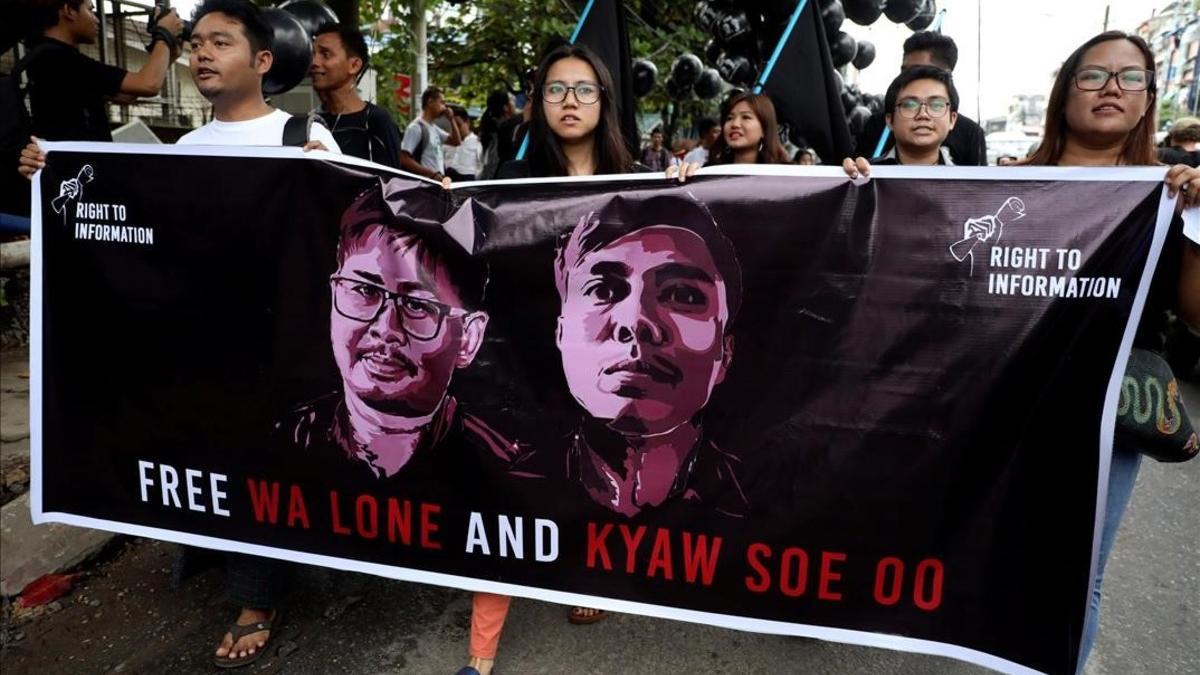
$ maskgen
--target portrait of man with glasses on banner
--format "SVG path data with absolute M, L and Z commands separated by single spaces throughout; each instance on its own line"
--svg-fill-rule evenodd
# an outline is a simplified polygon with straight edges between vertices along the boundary
M 286 447 L 308 453 L 317 466 L 327 466 L 343 476 L 348 466 L 363 479 L 386 479 L 396 476 L 478 474 L 478 464 L 463 460 L 478 457 L 495 462 L 498 469 L 517 447 L 477 417 L 467 413 L 448 391 L 455 372 L 471 366 L 482 344 L 489 317 L 481 308 L 488 277 L 487 267 L 469 253 L 474 230 L 469 202 L 444 223 L 440 222 L 442 194 L 400 179 L 391 179 L 360 194 L 342 215 L 336 270 L 330 277 L 330 344 L 342 383 L 341 390 L 302 405 L 275 426 Z

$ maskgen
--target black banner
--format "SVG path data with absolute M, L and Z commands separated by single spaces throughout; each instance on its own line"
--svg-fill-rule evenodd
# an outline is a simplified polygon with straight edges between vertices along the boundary
M 33 443 L 34 517 L 407 579 L 735 627 L 942 654 L 1011 672 L 1073 673 L 1088 595 L 1099 485 L 1106 474 L 1118 380 L 1166 225 L 1158 170 L 878 170 L 872 181 L 856 186 L 835 170 L 776 167 L 705 172 L 683 185 L 654 176 L 475 183 L 450 190 L 378 167 L 290 149 L 151 149 L 122 145 L 52 144 L 35 200 Z

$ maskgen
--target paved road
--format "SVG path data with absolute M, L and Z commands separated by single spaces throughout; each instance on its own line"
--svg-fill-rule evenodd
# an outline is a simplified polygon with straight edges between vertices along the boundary
M 171 587 L 169 572 L 174 546 L 151 541 L 130 540 L 110 554 L 56 612 L 10 628 L 2 653 L 3 672 L 46 675 L 87 672 L 212 673 L 206 652 L 232 611 L 221 603 L 221 575 L 211 570 L 176 590 Z M 519 599 L 514 604 L 498 661 L 498 673 L 579 673 L 630 674 L 667 672 L 873 674 L 893 673 L 964 674 L 987 671 L 945 659 L 792 638 L 761 635 L 626 615 L 587 628 L 567 625 L 564 607 Z M 1088 675 L 1200 674 L 1200 460 L 1184 465 L 1145 464 L 1111 563 L 1100 637 Z M 249 672 L 284 673 L 452 673 L 463 661 L 470 605 L 464 592 L 309 568 L 296 581 L 298 602 L 281 630 L 279 644 L 288 654 L 271 658 Z M 1193 384 L 1185 390 L 1193 413 L 1200 410 L 1200 391 Z

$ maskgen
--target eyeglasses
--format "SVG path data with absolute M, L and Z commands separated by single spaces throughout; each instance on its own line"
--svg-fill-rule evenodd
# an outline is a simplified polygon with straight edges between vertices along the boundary
M 543 86 L 543 100 L 547 103 L 555 104 L 564 102 L 569 92 L 573 91 L 576 99 L 581 105 L 592 105 L 599 101 L 603 87 L 592 82 L 580 82 L 572 87 L 563 82 L 554 81 Z
M 411 338 L 422 341 L 431 340 L 439 334 L 445 317 L 455 315 L 466 315 L 465 311 L 452 308 L 442 303 L 401 293 L 395 293 L 376 285 L 355 279 L 333 276 L 331 280 L 334 308 L 342 317 L 365 323 L 373 322 L 383 311 L 386 302 L 392 302 L 401 319 L 400 324 L 401 330 Z
M 1115 77 L 1118 87 L 1124 91 L 1135 92 L 1146 91 L 1154 81 L 1154 70 L 1132 68 L 1114 72 L 1096 68 L 1086 68 L 1078 71 L 1074 75 L 1074 81 L 1077 88 L 1084 91 L 1098 91 L 1104 89 L 1111 78 Z
M 940 118 L 946 115 L 950 108 L 950 103 L 948 99 L 941 97 L 932 97 L 924 101 L 914 97 L 906 97 L 898 102 L 896 106 L 903 118 L 914 119 L 924 107 L 928 114 L 931 118 Z

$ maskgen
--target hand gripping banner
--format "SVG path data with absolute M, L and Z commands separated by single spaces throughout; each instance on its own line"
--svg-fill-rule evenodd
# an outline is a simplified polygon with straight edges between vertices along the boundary
M 706 171 L 683 185 L 655 176 L 473 183 L 450 190 L 366 163 L 291 149 L 221 149 L 53 143 L 35 192 L 32 421 L 34 518 L 403 579 L 723 626 L 947 655 L 1007 672 L 1074 673 L 1101 519 L 1119 382 L 1142 315 L 1155 316 L 1167 295 L 1151 282 L 1156 262 L 1176 260 L 1160 169 L 877 169 L 871 181 L 854 185 L 836 170 L 763 167 Z

